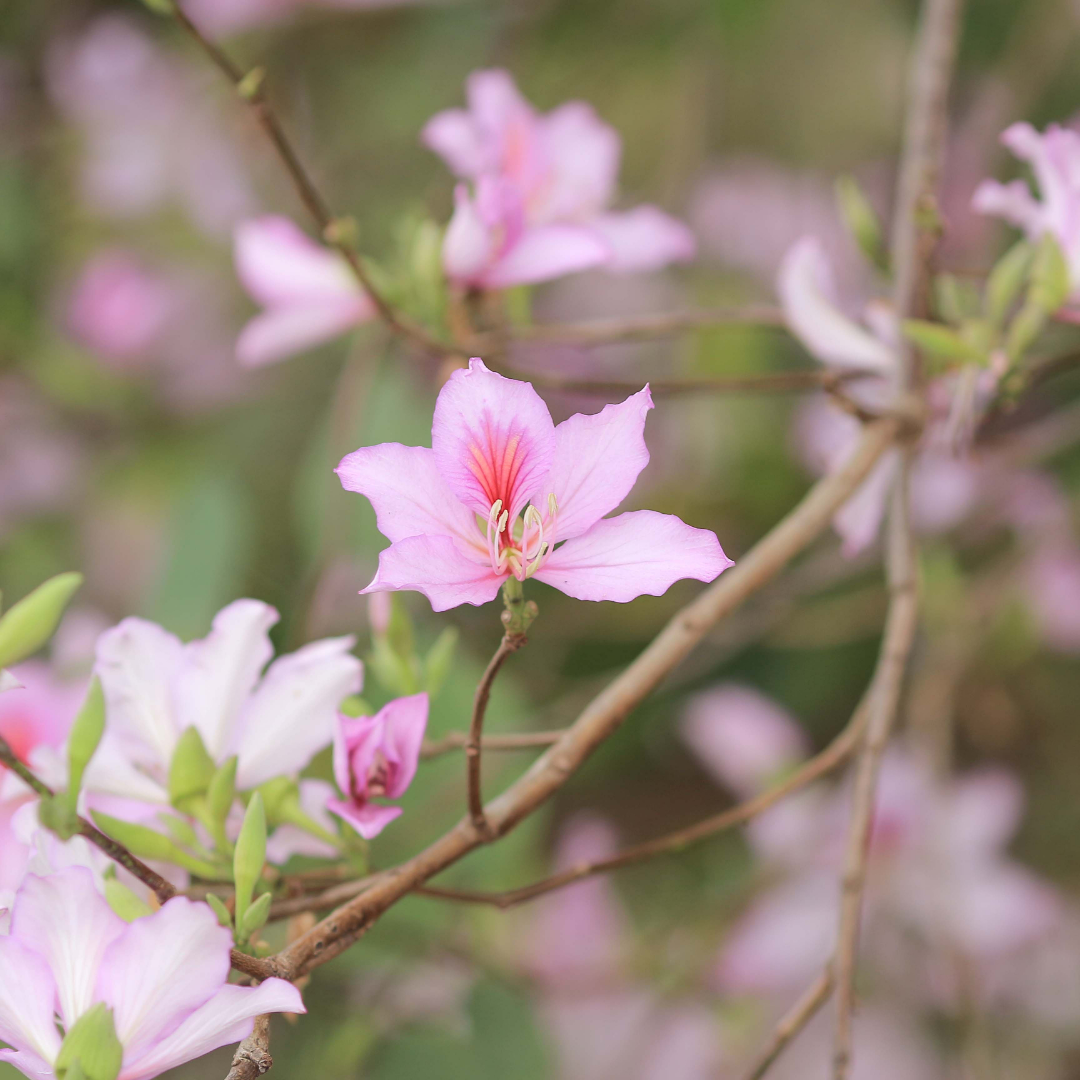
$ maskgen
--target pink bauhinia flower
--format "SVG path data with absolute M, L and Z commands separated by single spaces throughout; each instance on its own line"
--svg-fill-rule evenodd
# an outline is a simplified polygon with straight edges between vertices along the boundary
M 440 392 L 434 412 L 431 449 L 388 443 L 358 449 L 344 458 L 336 470 L 344 488 L 364 495 L 373 503 L 380 531 L 393 543 L 380 554 L 378 573 L 364 593 L 413 589 L 426 594 L 436 612 L 466 603 L 477 605 L 493 600 L 504 580 L 535 577 L 580 600 L 627 602 L 642 594 L 659 595 L 682 577 L 710 582 L 731 564 L 713 533 L 690 527 L 676 517 L 645 510 L 604 518 L 624 500 L 649 458 L 642 432 L 652 402 L 648 387 L 595 415 L 576 414 L 556 427 L 544 402 L 529 383 L 503 378 L 474 357 L 467 370 L 456 370 Z
M 0 937 L 0 1038 L 12 1048 L 0 1051 L 0 1061 L 7 1061 L 32 1078 L 52 1077 L 64 1037 L 81 1017 L 100 1004 L 108 1008 L 124 1055 L 117 1080 L 147 1080 L 223 1045 L 238 1042 L 251 1033 L 254 1016 L 270 1012 L 305 1012 L 299 990 L 284 980 L 271 978 L 252 988 L 229 985 L 231 935 L 206 905 L 177 896 L 157 912 L 128 924 L 119 918 L 97 891 L 89 870 L 73 868 L 45 877 L 29 875 L 16 897 L 9 936 Z
M 978 212 L 999 217 L 1024 231 L 1029 239 L 1035 240 L 1046 234 L 1052 235 L 1060 247 L 1068 266 L 1071 289 L 1070 303 L 1074 308 L 1080 301 L 1080 133 L 1051 123 L 1042 135 L 1027 122 L 1012 124 L 1002 133 L 1001 142 L 1018 158 L 1031 166 L 1041 199 L 1034 196 L 1026 181 L 1018 179 L 1006 184 L 986 179 L 975 189 L 971 205 Z
M 372 839 L 403 812 L 401 808 L 374 802 L 375 798 L 398 799 L 405 793 L 415 775 L 428 717 L 428 695 L 423 693 L 391 701 L 373 716 L 352 717 L 340 715 L 335 733 L 333 762 L 335 778 L 345 798 L 328 800 L 327 807 L 350 824 L 366 839 Z
M 607 209 L 614 195 L 621 150 L 618 134 L 584 102 L 570 102 L 542 116 L 521 96 L 508 72 L 500 70 L 474 71 L 465 85 L 469 108 L 445 110 L 431 119 L 422 132 L 422 141 L 445 160 L 454 173 L 475 186 L 460 185 L 455 194 L 455 211 L 444 242 L 444 265 L 449 278 L 461 285 L 494 289 L 539 282 L 595 266 L 621 272 L 650 270 L 693 258 L 697 245 L 687 226 L 649 204 L 621 214 Z
M 377 312 L 368 294 L 359 286 L 342 257 L 314 241 L 287 218 L 270 215 L 242 222 L 235 231 L 235 264 L 243 287 L 265 310 L 244 326 L 236 345 L 237 358 L 245 366 L 259 366 L 272 363 L 331 339 L 372 318 Z

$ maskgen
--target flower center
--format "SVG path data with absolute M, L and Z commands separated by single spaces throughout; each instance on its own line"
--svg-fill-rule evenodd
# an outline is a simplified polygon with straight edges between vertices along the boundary
M 529 504 L 520 518 L 514 522 L 509 522 L 509 513 L 505 510 L 501 499 L 495 499 L 487 518 L 486 537 L 487 550 L 493 570 L 498 574 L 511 574 L 521 581 L 531 577 L 540 567 L 553 548 L 557 511 L 555 496 L 552 492 L 548 497 L 548 514 L 546 519 L 533 504 Z
M 367 793 L 369 797 L 386 795 L 390 782 L 391 767 L 381 750 L 377 750 L 367 775 Z

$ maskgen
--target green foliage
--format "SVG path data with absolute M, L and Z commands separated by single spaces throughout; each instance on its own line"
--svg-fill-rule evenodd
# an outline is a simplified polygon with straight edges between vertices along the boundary
M 0 668 L 11 666 L 37 652 L 52 636 L 68 603 L 83 581 L 82 574 L 71 572 L 52 577 L 6 611 L 0 619 Z
M 266 816 L 261 795 L 256 791 L 249 801 L 235 848 L 233 867 L 233 875 L 235 891 L 235 922 L 238 927 L 242 927 L 254 893 L 255 886 L 262 874 L 266 858 L 267 827 Z
M 66 1034 L 56 1060 L 55 1071 L 60 1080 L 73 1080 L 80 1075 L 89 1080 L 116 1080 L 122 1064 L 123 1048 L 117 1036 L 112 1012 L 104 1003 L 98 1003 L 81 1015 Z

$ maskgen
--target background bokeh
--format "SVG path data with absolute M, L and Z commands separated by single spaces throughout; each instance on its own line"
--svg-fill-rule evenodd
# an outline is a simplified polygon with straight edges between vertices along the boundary
M 384 544 L 365 499 L 342 492 L 330 470 L 343 453 L 368 442 L 426 443 L 442 369 L 375 326 L 273 367 L 244 371 L 232 356 L 236 333 L 253 311 L 232 272 L 231 229 L 242 218 L 273 211 L 310 225 L 256 127 L 192 44 L 139 4 L 13 0 L 0 16 L 0 587 L 12 598 L 66 568 L 86 573 L 78 614 L 87 628 L 142 614 L 187 638 L 205 635 L 214 612 L 239 595 L 276 605 L 280 649 L 333 633 L 357 633 L 361 655 L 370 643 L 363 587 Z M 532 318 L 551 322 L 773 299 L 774 272 L 787 245 L 808 231 L 825 240 L 846 291 L 867 294 L 874 284 L 835 212 L 833 177 L 854 173 L 881 210 L 888 210 L 916 4 L 902 0 L 530 0 L 389 4 L 203 0 L 190 6 L 245 65 L 265 65 L 269 93 L 334 208 L 357 217 L 361 248 L 387 267 L 408 260 L 420 223 L 448 219 L 453 180 L 417 134 L 434 112 L 460 103 L 468 72 L 502 65 L 539 109 L 585 98 L 623 137 L 620 205 L 652 201 L 692 224 L 700 250 L 692 265 L 648 276 L 581 275 L 532 291 Z M 305 989 L 308 1017 L 274 1026 L 275 1076 L 497 1080 L 724 1077 L 737 1075 L 796 986 L 734 987 L 721 959 L 749 912 L 796 871 L 736 833 L 511 913 L 409 897 Z M 945 944 L 929 941 L 927 970 L 902 971 L 871 948 L 857 1077 L 1080 1077 L 1080 724 L 1080 555 L 1073 539 L 1048 554 L 1004 521 L 1007 500 L 1046 493 L 1072 536 L 1080 474 L 1080 372 L 1063 372 L 985 427 L 975 454 L 1014 453 L 1025 470 L 1018 487 L 990 478 L 965 521 L 924 541 L 928 604 L 905 705 L 903 738 L 939 793 L 975 769 L 999 768 L 1023 784 L 1016 835 L 1000 839 L 1054 908 L 1054 926 L 1032 946 L 1058 958 L 1054 971 L 993 942 L 985 982 L 957 991 Z M 688 744 L 683 721 L 696 695 L 734 681 L 778 701 L 819 748 L 844 725 L 873 668 L 886 599 L 876 551 L 845 560 L 830 533 L 785 576 L 718 629 L 553 801 L 508 840 L 470 857 L 441 880 L 475 888 L 508 888 L 543 874 L 553 861 L 656 835 L 717 811 L 737 798 Z M 1012 120 L 1067 122 L 1080 104 L 1080 10 L 1069 0 L 971 0 L 965 19 L 943 200 L 946 267 L 985 271 L 1008 238 L 967 206 L 980 178 L 1016 175 L 996 136 Z M 796 439 L 794 398 L 659 397 L 646 432 L 653 457 L 631 500 L 713 530 L 736 560 L 811 484 Z M 505 667 L 488 716 L 492 732 L 562 726 L 701 586 L 687 582 L 626 606 L 581 603 L 531 582 L 541 613 L 526 648 Z M 783 332 L 740 328 L 594 350 L 522 346 L 515 365 L 583 377 L 639 379 L 810 366 L 814 362 Z M 449 681 L 433 708 L 431 734 L 465 727 L 473 688 L 500 635 L 496 606 L 434 615 L 420 594 L 400 596 L 423 649 L 448 625 L 462 633 Z M 437 837 L 463 810 L 463 762 L 453 755 L 423 764 L 400 819 L 373 846 L 372 861 L 385 866 Z M 823 1076 L 827 1030 L 795 1045 L 785 1075 Z M 504 785 L 531 755 L 488 757 L 485 787 Z M 557 418 L 599 408 L 608 398 L 545 394 Z M 1022 889 L 997 917 L 994 927 L 1025 923 L 1036 900 Z M 185 1077 L 223 1076 L 228 1051 L 182 1070 Z M 366 697 L 388 696 L 369 675 Z M 902 936 L 880 950 L 914 949 Z M 810 830 L 808 851 L 830 842 Z

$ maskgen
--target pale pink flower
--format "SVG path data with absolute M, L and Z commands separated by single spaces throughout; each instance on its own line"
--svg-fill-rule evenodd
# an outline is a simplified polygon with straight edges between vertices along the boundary
M 251 599 L 234 601 L 216 615 L 208 637 L 186 644 L 156 624 L 130 617 L 100 637 L 96 663 L 107 703 L 107 731 L 86 775 L 86 790 L 158 806 L 168 805 L 167 772 L 177 741 L 186 728 L 195 726 L 215 763 L 238 755 L 237 787 L 248 789 L 280 775 L 296 775 L 319 751 L 331 743 L 338 704 L 362 686 L 362 664 L 350 654 L 352 637 L 318 640 L 268 664 L 274 653 L 267 631 L 279 620 L 275 609 Z
M 776 282 L 787 325 L 813 356 L 831 368 L 859 376 L 847 385 L 847 392 L 867 408 L 882 408 L 888 403 L 896 370 L 899 333 L 894 312 L 880 301 L 866 305 L 860 322 L 842 310 L 828 260 L 818 239 L 807 235 L 794 244 L 784 258 Z M 930 388 L 933 414 L 913 469 L 911 484 L 912 513 L 917 527 L 928 532 L 945 532 L 963 519 L 975 501 L 977 472 L 969 462 L 953 453 L 956 410 L 965 381 L 942 379 Z M 797 417 L 796 442 L 813 470 L 824 473 L 836 469 L 848 458 L 860 438 L 861 424 L 827 400 L 810 398 Z M 874 541 L 879 531 L 893 480 L 901 463 L 899 450 L 888 451 L 853 496 L 839 509 L 832 522 L 842 539 L 844 554 L 854 555 Z M 977 412 L 991 395 L 994 377 L 985 371 L 991 387 L 978 383 L 970 407 Z
M 118 1080 L 146 1080 L 225 1044 L 241 1041 L 251 1032 L 255 1015 L 271 1012 L 305 1012 L 299 991 L 291 984 L 273 977 L 251 988 L 229 985 L 231 935 L 206 905 L 177 896 L 157 912 L 128 924 L 116 916 L 96 889 L 90 872 L 75 867 L 47 877 L 28 876 L 15 899 L 10 934 L 0 939 L 0 1038 L 12 1048 L 0 1051 L 0 1057 L 33 1078 L 51 1077 L 63 1036 L 57 1026 L 69 1031 L 81 1016 L 101 1002 L 112 1011 L 116 1033 L 124 1051 Z
M 321 8 L 347 10 L 376 10 L 419 3 L 424 0 L 188 0 L 185 10 L 201 30 L 214 36 L 231 34 L 257 27 L 276 25 L 296 16 L 307 8 Z
M 1017 157 L 1031 166 L 1040 195 L 1037 199 L 1026 182 L 1018 179 L 1007 184 L 985 179 L 975 190 L 972 204 L 975 211 L 1000 217 L 1022 230 L 1033 241 L 1046 234 L 1052 235 L 1061 248 L 1069 269 L 1072 304 L 1080 300 L 1080 133 L 1051 123 L 1042 135 L 1028 123 L 1014 123 L 1003 132 L 1000 140 Z
M 741 796 L 749 798 L 780 772 L 804 758 L 808 750 L 807 738 L 792 717 L 772 699 L 749 687 L 729 684 L 696 696 L 689 702 L 681 726 L 684 739 L 711 775 Z
M 423 693 L 391 701 L 373 716 L 350 717 L 339 714 L 334 736 L 334 775 L 344 799 L 329 799 L 327 808 L 352 825 L 363 838 L 372 839 L 402 813 L 402 808 L 372 801 L 377 798 L 398 799 L 406 792 L 415 774 L 428 717 L 428 695 Z
M 30 763 L 39 747 L 59 748 L 65 740 L 85 692 L 85 681 L 66 682 L 59 679 L 47 663 L 31 659 L 10 669 L 20 686 L 0 696 L 0 733 L 23 763 Z M 0 764 L 0 798 L 4 792 L 3 778 L 8 771 Z
M 376 310 L 369 296 L 361 289 L 341 256 L 312 240 L 287 218 L 270 215 L 242 222 L 235 231 L 235 264 L 243 288 L 266 309 L 245 326 L 236 344 L 237 358 L 245 366 L 259 366 L 277 361 L 331 339 L 374 317 Z
M 696 245 L 689 228 L 653 206 L 642 206 L 626 213 L 607 210 L 615 192 L 621 149 L 618 135 L 584 102 L 569 102 L 545 115 L 538 114 L 519 92 L 508 72 L 500 70 L 474 71 L 465 84 L 469 108 L 445 110 L 429 120 L 422 133 L 422 142 L 441 156 L 456 175 L 475 184 L 472 194 L 464 183 L 455 192 L 456 208 L 444 242 L 444 265 L 449 278 L 462 285 L 494 289 L 539 282 L 595 266 L 618 272 L 651 270 L 694 257 Z
M 1075 544 L 1067 545 L 1044 544 L 1037 547 L 1024 570 L 1025 594 L 1030 600 L 1042 638 L 1051 647 L 1060 651 L 1080 652 L 1080 553 Z
M 158 338 L 175 306 L 176 298 L 170 283 L 144 265 L 140 259 L 130 252 L 118 249 L 105 249 L 92 256 L 83 267 L 73 287 L 67 314 L 68 328 L 75 339 L 103 359 L 120 368 L 140 363 Z
M 438 396 L 433 422 L 432 449 L 388 443 L 353 451 L 336 468 L 344 487 L 371 499 L 381 532 L 393 542 L 380 556 L 378 573 L 365 592 L 412 590 L 424 592 L 437 612 L 464 603 L 479 605 L 494 599 L 502 582 L 512 575 L 521 581 L 533 576 L 578 599 L 626 602 L 642 594 L 659 595 L 682 577 L 710 582 L 731 564 L 713 533 L 689 527 L 676 517 L 643 510 L 604 518 L 625 499 L 649 457 L 643 436 L 645 417 L 652 405 L 648 388 L 593 415 L 576 414 L 556 427 L 546 406 L 530 384 L 501 377 L 474 357 L 468 369 L 455 371 Z

